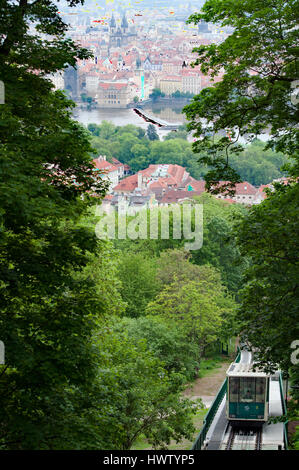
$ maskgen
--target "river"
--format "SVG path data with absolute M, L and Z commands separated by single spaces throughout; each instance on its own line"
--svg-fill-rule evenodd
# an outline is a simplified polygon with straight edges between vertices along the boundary
M 78 107 L 75 111 L 75 119 L 82 123 L 85 126 L 91 123 L 99 124 L 104 120 L 109 121 L 118 126 L 123 126 L 128 124 L 132 124 L 140 127 L 146 129 L 149 123 L 135 113 L 132 108 L 120 109 L 94 109 L 90 111 Z M 181 112 L 186 103 L 183 105 L 169 107 L 159 103 L 154 103 L 143 108 L 146 112 L 154 117 L 159 118 L 170 123 L 183 124 L 187 122 L 185 114 Z M 171 131 L 167 130 L 163 130 L 157 126 L 156 127 L 157 132 L 161 140 Z M 269 133 L 257 136 L 261 140 L 266 142 L 269 138 Z M 239 137 L 239 143 L 245 144 L 247 140 L 243 137 Z M 189 133 L 187 141 L 193 142 L 192 133 Z
M 123 126 L 128 124 L 132 124 L 140 127 L 144 129 L 148 127 L 149 123 L 136 114 L 131 108 L 121 109 L 94 109 L 89 111 L 85 109 L 80 109 L 78 106 L 75 111 L 75 119 L 82 123 L 85 126 L 91 123 L 99 124 L 104 120 L 109 121 L 118 126 Z M 168 107 L 158 103 L 156 104 L 144 107 L 145 111 L 154 117 L 159 118 L 170 123 L 181 124 L 187 123 L 185 115 L 181 112 L 184 105 L 173 107 Z M 169 130 L 165 131 L 158 127 L 155 127 L 160 138 L 162 138 L 170 132 Z

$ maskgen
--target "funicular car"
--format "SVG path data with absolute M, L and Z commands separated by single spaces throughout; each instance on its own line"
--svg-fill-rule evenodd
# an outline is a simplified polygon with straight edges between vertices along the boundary
M 269 382 L 270 376 L 262 371 L 254 370 L 254 364 L 246 364 L 240 363 L 232 363 L 227 371 L 227 400 L 226 407 L 227 419 L 231 422 L 238 421 L 247 422 L 264 422 L 268 421 L 269 411 Z

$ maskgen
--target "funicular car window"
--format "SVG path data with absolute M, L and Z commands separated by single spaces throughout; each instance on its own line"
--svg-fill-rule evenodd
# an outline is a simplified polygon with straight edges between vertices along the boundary
M 255 378 L 249 377 L 241 377 L 240 380 L 240 402 L 253 402 L 255 399 Z
M 229 383 L 229 401 L 232 402 L 238 402 L 239 392 L 239 378 L 235 378 L 231 377 Z
M 256 378 L 256 397 L 255 401 L 258 403 L 263 403 L 265 400 L 266 382 L 264 378 Z

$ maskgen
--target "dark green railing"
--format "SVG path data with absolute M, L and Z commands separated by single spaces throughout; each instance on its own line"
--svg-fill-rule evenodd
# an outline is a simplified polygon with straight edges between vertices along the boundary
M 203 427 L 192 447 L 192 450 L 201 450 L 203 444 L 206 437 L 207 433 L 219 407 L 226 393 L 227 387 L 227 379 L 225 379 L 216 397 L 206 415 L 203 423 Z
M 283 415 L 287 415 L 287 407 L 286 402 L 284 396 L 282 380 L 282 375 L 280 372 L 279 377 L 279 382 L 281 399 Z M 284 424 L 284 440 L 285 450 L 288 450 L 288 421 L 286 421 L 282 424 Z
M 227 379 L 225 379 L 221 386 L 221 387 L 210 408 L 207 413 L 203 422 L 203 426 L 192 447 L 192 450 L 201 450 L 202 447 L 207 434 L 211 424 L 222 401 L 226 393 L 227 389 Z M 239 346 L 237 349 L 238 353 L 235 362 L 240 362 L 241 354 Z
M 239 363 L 241 358 L 241 351 L 238 345 L 237 350 L 238 353 L 235 360 L 236 363 Z

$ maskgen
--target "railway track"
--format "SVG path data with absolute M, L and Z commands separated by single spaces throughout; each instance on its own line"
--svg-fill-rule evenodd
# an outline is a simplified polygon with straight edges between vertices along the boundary
M 233 428 L 231 428 L 230 434 L 228 439 L 227 444 L 225 448 L 225 450 L 232 450 L 232 448 L 235 436 L 235 432 Z
M 261 450 L 262 442 L 262 429 L 248 429 L 235 428 L 231 427 L 229 437 L 226 445 L 225 450 Z
M 256 445 L 255 450 L 261 450 L 262 446 L 262 429 L 258 429 L 260 430 L 257 430 L 256 441 Z

